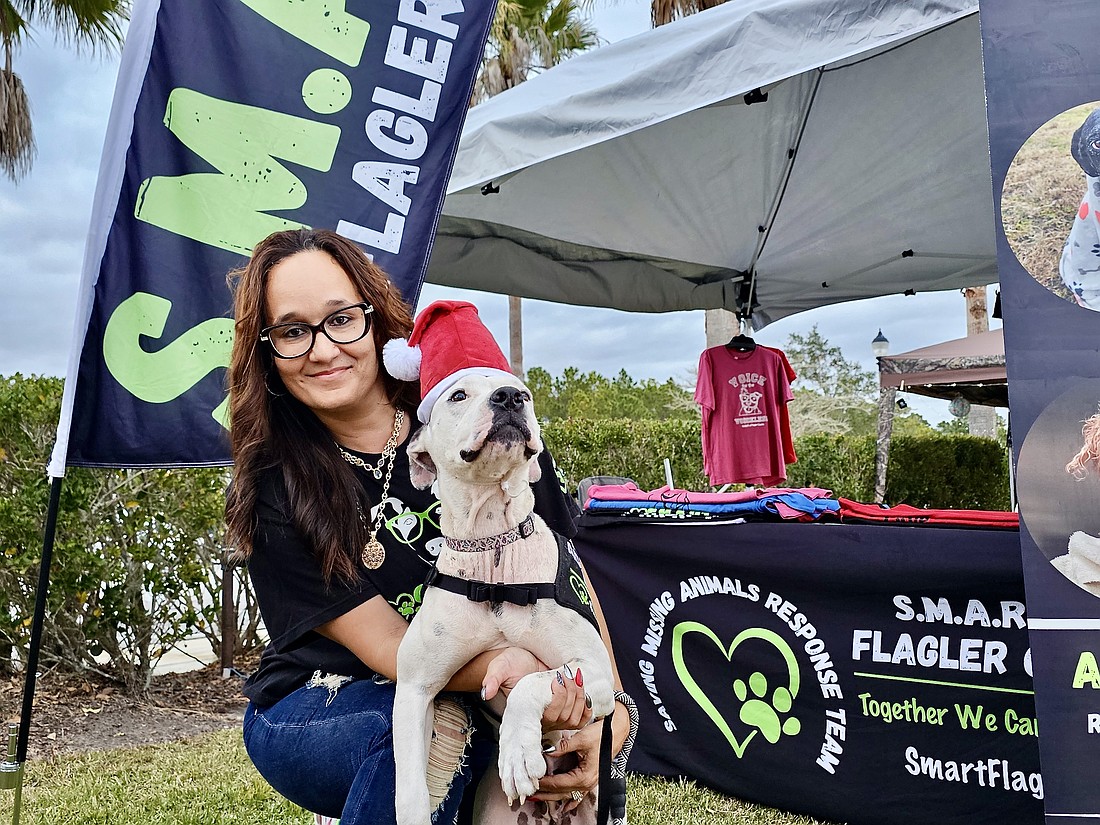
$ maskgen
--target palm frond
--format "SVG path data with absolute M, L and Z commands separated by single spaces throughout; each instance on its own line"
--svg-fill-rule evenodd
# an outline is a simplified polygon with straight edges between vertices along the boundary
M 131 0 L 0 0 L 0 7 L 6 16 L 9 12 L 13 18 L 22 19 L 22 25 L 16 28 L 10 39 L 17 44 L 32 26 L 40 25 L 53 30 L 59 40 L 78 49 L 87 49 L 94 52 L 101 48 L 112 50 L 121 46 L 124 36 L 124 24 L 130 14 Z
M 0 42 L 6 46 L 19 43 L 26 34 L 29 27 L 27 21 L 8 0 L 0 0 Z
M 0 67 L 0 168 L 13 182 L 17 182 L 30 171 L 36 152 L 36 147 L 33 134 L 29 102 L 20 77 L 13 72 Z
M 727 0 L 651 0 L 651 20 L 653 27 L 661 26 L 683 17 L 718 6 L 723 4 Z

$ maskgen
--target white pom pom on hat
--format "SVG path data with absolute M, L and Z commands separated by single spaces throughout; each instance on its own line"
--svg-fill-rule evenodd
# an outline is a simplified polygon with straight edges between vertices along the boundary
M 446 389 L 462 376 L 473 374 L 507 377 L 513 377 L 508 361 L 490 332 L 483 324 L 474 305 L 464 301 L 435 301 L 418 314 L 409 339 L 393 339 L 383 346 L 383 364 L 389 374 L 401 380 L 411 381 L 419 378 L 422 401 L 417 410 L 419 421 L 427 423 L 435 402 Z
M 382 359 L 386 371 L 395 378 L 406 381 L 415 381 L 419 379 L 422 356 L 422 352 L 419 346 L 410 346 L 408 339 L 396 338 L 387 342 L 383 347 Z

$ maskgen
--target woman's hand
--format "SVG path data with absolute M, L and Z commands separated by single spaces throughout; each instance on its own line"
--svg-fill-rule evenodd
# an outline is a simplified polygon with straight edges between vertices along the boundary
M 493 699 L 500 692 L 507 696 L 515 686 L 518 681 L 526 675 L 548 669 L 534 654 L 522 648 L 510 647 L 505 649 L 488 664 L 482 684 L 481 698 L 486 701 Z
M 580 729 L 592 719 L 592 712 L 583 688 L 583 673 L 562 666 L 555 673 L 555 678 L 552 684 L 552 699 L 543 712 L 542 725 L 544 732 Z
M 572 792 L 578 791 L 585 796 L 597 788 L 599 777 L 599 753 L 603 724 L 591 724 L 582 728 L 568 738 L 563 738 L 554 751 L 549 756 L 558 757 L 568 753 L 575 753 L 576 765 L 570 771 L 544 776 L 539 783 L 539 788 L 535 798 L 546 801 L 564 800 L 563 812 L 571 811 L 579 805 L 581 801 L 572 799 Z

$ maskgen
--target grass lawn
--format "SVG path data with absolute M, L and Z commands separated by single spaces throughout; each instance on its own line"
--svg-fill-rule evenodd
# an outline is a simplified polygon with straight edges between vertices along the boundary
M 259 825 L 313 825 L 308 813 L 279 797 L 257 774 L 246 757 L 238 730 L 226 730 L 183 742 L 137 748 L 95 752 L 27 763 L 20 825 Z M 749 825 L 816 825 L 816 819 L 788 814 L 719 795 L 689 783 L 634 777 L 630 786 L 629 813 L 631 825 Z M 0 824 L 11 822 L 12 791 L 0 791 Z

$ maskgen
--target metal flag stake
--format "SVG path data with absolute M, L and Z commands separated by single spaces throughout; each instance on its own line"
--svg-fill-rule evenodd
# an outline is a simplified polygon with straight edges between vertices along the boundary
M 0 790 L 15 790 L 12 825 L 18 825 L 20 810 L 22 783 L 24 768 L 23 764 L 17 761 L 17 748 L 19 728 L 18 723 L 8 723 L 8 738 L 7 755 L 4 761 L 0 763 Z

